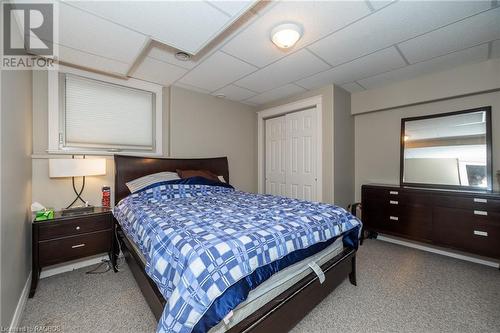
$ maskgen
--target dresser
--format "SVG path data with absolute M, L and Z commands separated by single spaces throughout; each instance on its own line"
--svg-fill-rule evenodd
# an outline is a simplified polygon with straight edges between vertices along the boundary
M 364 231 L 375 237 L 379 232 L 439 246 L 497 259 L 500 259 L 500 193 L 488 192 L 472 192 L 426 189 L 374 184 L 362 186 L 362 215 Z
M 112 255 L 114 247 L 112 215 L 111 210 L 107 208 L 95 207 L 92 212 L 63 216 L 61 212 L 56 212 L 53 219 L 42 221 L 34 221 L 32 225 L 32 276 L 31 287 L 29 296 L 30 298 L 34 296 L 42 268 L 48 266 L 103 253 L 108 253 L 114 269 L 116 264 Z

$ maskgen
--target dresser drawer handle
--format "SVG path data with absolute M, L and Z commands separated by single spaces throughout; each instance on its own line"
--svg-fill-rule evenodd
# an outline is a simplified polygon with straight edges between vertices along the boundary
M 390 216 L 389 219 L 394 221 L 398 221 L 400 219 L 398 217 L 394 216 Z
M 398 201 L 391 200 L 388 202 L 392 205 L 398 205 Z
M 487 199 L 479 198 L 474 198 L 473 201 L 477 203 L 487 203 Z
M 480 231 L 474 230 L 474 235 L 483 236 L 487 237 L 488 235 L 488 233 L 484 231 Z
M 392 195 L 398 195 L 398 191 L 390 191 L 389 194 Z
M 475 210 L 474 209 L 474 214 L 477 215 L 487 216 L 488 215 L 487 211 Z
M 74 229 L 79 230 L 80 230 L 80 226 L 78 226 Z
M 72 247 L 73 249 L 76 248 L 84 247 L 85 245 L 83 242 L 82 244 L 74 245 Z

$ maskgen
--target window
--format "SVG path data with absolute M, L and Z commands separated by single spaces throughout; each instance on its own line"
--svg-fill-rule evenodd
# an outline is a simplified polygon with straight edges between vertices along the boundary
M 79 73 L 49 73 L 49 152 L 70 153 L 92 153 L 101 154 L 118 152 L 161 155 L 161 134 L 162 130 L 161 113 L 161 87 L 156 85 L 132 79 L 124 80 L 104 77 L 100 75 L 89 74 L 84 76 Z

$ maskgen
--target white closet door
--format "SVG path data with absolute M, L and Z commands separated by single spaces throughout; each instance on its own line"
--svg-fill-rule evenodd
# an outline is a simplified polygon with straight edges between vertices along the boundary
M 286 178 L 287 196 L 294 198 L 312 201 L 317 201 L 317 151 L 318 147 L 317 134 L 317 117 L 316 108 L 292 113 L 286 115 L 287 138 L 286 169 Z
M 265 184 L 265 190 L 266 194 L 286 196 L 286 172 L 285 167 L 286 139 L 286 127 L 285 116 L 269 119 L 265 121 L 266 126 L 265 127 L 266 159 L 265 163 L 266 167 Z

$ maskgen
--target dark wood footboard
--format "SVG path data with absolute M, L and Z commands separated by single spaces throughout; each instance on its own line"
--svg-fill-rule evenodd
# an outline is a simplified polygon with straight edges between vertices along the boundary
M 287 332 L 292 328 L 339 285 L 348 277 L 352 284 L 356 286 L 356 249 L 345 249 L 344 251 L 321 266 L 326 278 L 322 285 L 314 272 L 308 275 L 254 313 L 243 320 L 228 331 L 229 333 L 246 332 L 259 333 L 278 332 Z M 159 320 L 165 304 L 165 300 L 152 280 L 146 274 L 144 265 L 139 256 L 121 230 L 119 224 L 115 221 L 117 230 L 115 234 L 118 238 L 122 251 L 135 279 L 154 315 Z

